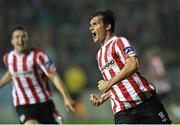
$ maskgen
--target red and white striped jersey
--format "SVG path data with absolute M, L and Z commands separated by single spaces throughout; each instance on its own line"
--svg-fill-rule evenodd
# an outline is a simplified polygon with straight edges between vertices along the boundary
M 150 84 L 147 81 L 139 72 L 137 72 L 132 75 L 126 79 L 114 85 L 113 86 L 110 91 L 111 97 L 110 97 L 112 109 L 113 109 L 114 114 L 118 112 L 135 106 L 141 103 L 144 99 L 148 98 L 155 92 L 155 88 Z M 135 52 L 133 48 L 127 39 L 123 37 L 119 37 L 113 36 L 112 38 L 103 45 L 102 45 L 97 54 L 96 58 L 98 62 L 98 66 L 101 72 L 103 77 L 105 80 L 109 80 L 113 77 L 119 73 L 124 66 L 125 64 L 125 60 L 130 56 L 135 56 Z
M 14 49 L 8 53 L 4 55 L 5 64 L 8 70 L 12 76 L 13 84 L 12 92 L 13 98 L 13 102 L 15 106 L 22 105 L 40 103 L 38 102 L 43 102 L 47 101 L 51 99 L 51 94 L 49 88 L 47 75 L 48 73 L 56 70 L 54 64 L 49 58 L 46 54 L 38 49 L 31 49 L 29 53 L 30 54 L 17 54 Z

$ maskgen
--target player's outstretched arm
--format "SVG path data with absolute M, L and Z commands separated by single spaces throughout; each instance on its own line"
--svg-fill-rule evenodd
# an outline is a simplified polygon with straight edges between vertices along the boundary
M 51 72 L 49 75 L 49 77 L 53 82 L 58 90 L 61 94 L 64 100 L 64 103 L 68 111 L 70 111 L 75 112 L 74 103 L 74 102 L 70 96 L 70 95 L 65 86 L 64 85 L 64 84 L 61 79 L 57 72 L 53 71 L 55 72 Z
M 110 96 L 110 92 L 109 91 L 101 95 L 91 94 L 90 96 L 90 100 L 93 106 L 98 106 L 102 104 L 108 99 L 109 99 Z
M 7 84 L 11 81 L 11 73 L 10 75 L 9 71 L 6 71 L 6 72 L 0 80 L 0 88 L 1 88 Z

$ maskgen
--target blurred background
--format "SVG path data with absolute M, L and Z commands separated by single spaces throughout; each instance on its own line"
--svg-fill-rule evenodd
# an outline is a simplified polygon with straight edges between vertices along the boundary
M 140 62 L 141 70 L 148 80 L 154 83 L 157 89 L 158 94 L 165 105 L 174 123 L 180 123 L 180 76 L 179 78 L 180 70 L 180 0 L 0 0 L 0 67 L 0 77 L 5 70 L 5 66 L 3 63 L 3 55 L 12 49 L 10 42 L 10 32 L 11 28 L 17 25 L 24 25 L 29 31 L 31 43 L 33 47 L 38 47 L 46 51 L 49 56 L 55 61 L 58 71 L 76 102 L 77 114 L 72 114 L 66 111 L 63 102 L 53 85 L 52 86 L 56 107 L 61 113 L 64 118 L 65 123 L 73 124 L 74 123 L 113 123 L 113 115 L 109 101 L 99 107 L 92 107 L 89 101 L 89 97 L 90 93 L 98 93 L 97 88 L 97 81 L 102 78 L 97 66 L 96 60 L 96 56 L 99 46 L 94 44 L 92 40 L 91 35 L 88 29 L 89 25 L 90 17 L 95 11 L 105 9 L 111 9 L 115 12 L 116 22 L 115 34 L 119 36 L 123 36 L 129 39 L 135 47 Z M 12 107 L 11 84 L 8 85 L 0 90 L 0 123 L 18 123 L 17 117 L 14 108 Z

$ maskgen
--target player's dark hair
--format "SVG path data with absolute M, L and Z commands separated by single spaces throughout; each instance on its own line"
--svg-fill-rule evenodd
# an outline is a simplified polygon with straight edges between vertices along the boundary
M 91 17 L 92 20 L 93 17 L 100 16 L 101 16 L 104 24 L 111 24 L 111 29 L 110 29 L 112 33 L 114 33 L 115 23 L 115 19 L 114 14 L 111 10 L 107 9 L 108 10 L 103 10 L 95 12 Z
M 27 32 L 26 28 L 23 26 L 19 25 L 14 27 L 13 27 L 11 31 L 11 36 L 14 32 L 14 31 L 18 30 L 25 31 Z

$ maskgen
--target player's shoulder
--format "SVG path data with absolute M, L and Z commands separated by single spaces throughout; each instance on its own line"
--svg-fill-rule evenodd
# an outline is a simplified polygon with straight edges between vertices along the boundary
M 122 37 L 117 37 L 116 42 L 117 45 L 124 46 L 125 44 L 125 46 L 130 44 L 129 40 L 125 37 L 120 36 Z
M 3 58 L 7 58 L 7 56 L 12 55 L 14 52 L 14 50 L 13 50 L 6 52 L 3 56 Z
M 115 39 L 118 41 L 122 41 L 120 42 L 124 41 L 128 41 L 126 37 L 122 36 L 120 36 Z
M 31 48 L 31 52 L 32 51 L 37 54 L 45 54 L 45 51 L 39 48 Z
M 43 52 L 43 50 L 39 48 L 31 48 L 31 51 L 38 52 Z
M 14 50 L 10 50 L 12 51 L 6 52 L 3 56 L 3 60 L 6 64 L 8 59 L 8 58 L 11 54 L 12 56 L 14 52 Z

